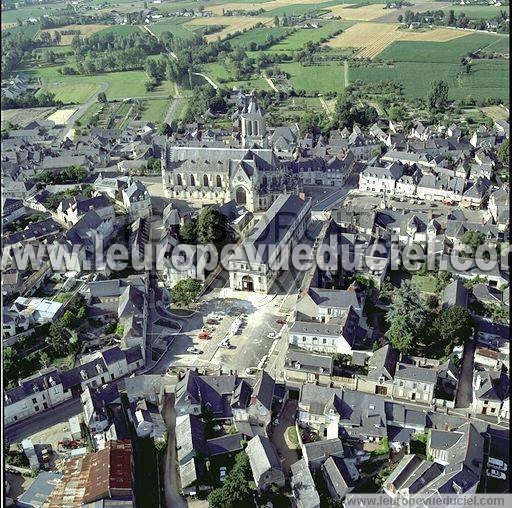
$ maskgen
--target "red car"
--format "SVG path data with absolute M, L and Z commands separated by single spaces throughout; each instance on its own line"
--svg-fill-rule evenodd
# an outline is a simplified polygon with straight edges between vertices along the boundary
M 207 340 L 211 339 L 211 337 L 208 333 L 204 332 L 200 332 L 198 335 L 199 340 L 200 339 Z
M 284 325 L 286 324 L 286 320 L 284 319 L 280 319 L 276 320 L 276 323 L 279 324 Z

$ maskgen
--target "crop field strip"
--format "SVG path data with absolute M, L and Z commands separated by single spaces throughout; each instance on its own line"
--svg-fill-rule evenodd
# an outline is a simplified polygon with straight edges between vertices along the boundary
M 472 32 L 446 28 L 437 28 L 423 32 L 411 32 L 398 29 L 400 25 L 392 23 L 380 23 L 365 22 L 354 25 L 338 36 L 332 39 L 326 44 L 331 47 L 338 48 L 362 48 L 355 56 L 365 58 L 373 58 L 377 56 L 390 45 L 397 41 L 410 41 L 443 42 L 449 41 L 461 37 L 468 36 Z
M 93 34 L 104 30 L 110 28 L 108 25 L 92 24 L 87 25 L 69 25 L 56 28 L 41 30 L 41 32 L 46 32 L 50 33 L 53 39 L 55 32 L 76 31 L 80 32 L 80 36 L 87 37 Z M 60 45 L 65 46 L 71 44 L 74 34 L 69 34 L 65 35 L 62 35 Z

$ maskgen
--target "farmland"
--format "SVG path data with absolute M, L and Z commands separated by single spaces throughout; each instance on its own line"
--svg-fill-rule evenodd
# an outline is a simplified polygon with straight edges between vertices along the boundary
M 196 18 L 186 23 L 185 27 L 191 27 L 199 25 L 204 26 L 220 25 L 225 27 L 222 30 L 205 36 L 206 41 L 213 41 L 218 39 L 222 39 L 236 32 L 250 29 L 259 23 L 266 25 L 271 24 L 273 19 L 255 16 L 250 17 L 238 16 L 217 16 L 219 17 L 201 18 Z
M 236 36 L 230 39 L 230 43 L 234 46 L 245 48 L 249 48 L 252 43 L 259 44 L 257 45 L 264 44 L 268 41 L 269 36 L 276 38 L 290 33 L 294 34 L 294 29 L 291 27 L 257 27 L 246 32 Z
M 148 28 L 155 36 L 159 37 L 165 32 L 169 32 L 177 39 L 188 39 L 194 37 L 194 29 L 199 29 L 201 26 L 189 27 L 183 24 L 187 19 L 182 20 L 178 19 L 175 20 L 171 19 L 168 20 L 163 20 L 149 25 Z
M 470 19 L 490 19 L 495 17 L 503 10 L 508 12 L 509 6 L 476 5 L 453 5 L 441 9 L 446 13 L 453 9 L 455 16 L 463 13 Z
M 344 80 L 343 65 L 336 63 L 330 63 L 319 66 L 304 66 L 299 63 L 287 63 L 280 66 L 289 76 L 295 90 L 304 90 L 307 92 L 315 92 L 324 93 L 333 91 L 338 92 L 342 91 L 344 87 Z
M 105 25 L 89 24 L 91 25 L 69 25 L 61 27 L 57 29 L 52 29 L 42 30 L 42 32 L 47 32 L 51 34 L 52 38 L 55 36 L 55 32 L 64 32 L 68 31 L 79 32 L 82 37 L 87 37 L 95 33 L 106 29 L 109 26 Z M 61 36 L 61 40 L 60 44 L 64 46 L 70 44 L 75 34 L 67 34 Z

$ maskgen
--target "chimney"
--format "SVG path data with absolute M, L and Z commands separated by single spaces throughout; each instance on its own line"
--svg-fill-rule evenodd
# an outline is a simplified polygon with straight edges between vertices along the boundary
M 475 389 L 479 389 L 482 385 L 482 379 L 480 374 L 479 373 L 476 377 L 475 381 L 474 386 Z

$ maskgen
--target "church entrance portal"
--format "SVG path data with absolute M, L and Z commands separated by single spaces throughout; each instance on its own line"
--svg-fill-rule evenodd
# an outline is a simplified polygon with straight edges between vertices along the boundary
M 242 290 L 251 291 L 255 290 L 254 289 L 254 284 L 252 279 L 253 278 L 248 275 L 244 275 L 242 279 Z
M 236 203 L 240 205 L 245 205 L 247 202 L 247 198 L 245 189 L 241 187 L 239 187 L 236 191 L 236 197 L 235 195 Z

